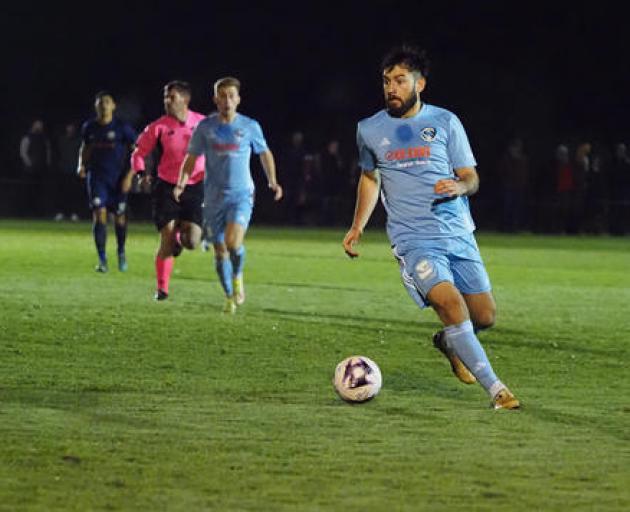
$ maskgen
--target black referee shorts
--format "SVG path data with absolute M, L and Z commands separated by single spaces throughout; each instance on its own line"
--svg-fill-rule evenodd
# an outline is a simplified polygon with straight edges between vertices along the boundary
M 202 206 L 204 197 L 203 182 L 186 186 L 178 203 L 173 197 L 173 191 L 174 185 L 160 179 L 157 179 L 152 195 L 153 219 L 156 226 L 159 231 L 172 220 L 188 221 L 201 226 L 203 222 Z

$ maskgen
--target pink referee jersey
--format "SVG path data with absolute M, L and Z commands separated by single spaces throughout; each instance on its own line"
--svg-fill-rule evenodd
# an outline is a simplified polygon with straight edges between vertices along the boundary
M 189 110 L 186 121 L 182 122 L 171 116 L 165 115 L 148 125 L 139 136 L 136 142 L 136 147 L 131 156 L 131 167 L 136 172 L 145 171 L 145 159 L 155 148 L 159 144 L 162 150 L 162 155 L 157 169 L 159 178 L 171 184 L 177 184 L 180 168 L 187 153 L 189 141 L 196 126 L 206 116 Z M 205 161 L 203 155 L 196 159 L 195 166 L 187 184 L 192 184 L 202 181 L 204 177 Z

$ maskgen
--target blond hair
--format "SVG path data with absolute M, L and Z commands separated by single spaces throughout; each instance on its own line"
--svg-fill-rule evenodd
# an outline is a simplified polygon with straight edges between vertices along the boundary
M 214 91 L 215 97 L 218 93 L 219 89 L 232 86 L 236 88 L 240 94 L 240 89 L 241 85 L 240 81 L 236 78 L 227 76 L 229 77 L 224 77 L 217 80 L 214 84 Z

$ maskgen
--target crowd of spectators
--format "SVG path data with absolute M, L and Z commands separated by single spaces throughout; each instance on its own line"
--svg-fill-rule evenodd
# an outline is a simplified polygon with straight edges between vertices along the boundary
M 497 154 L 496 158 L 478 158 L 482 184 L 479 193 L 471 202 L 479 228 L 512 232 L 540 232 L 578 234 L 609 233 L 619 235 L 630 233 L 630 156 L 625 143 L 596 144 L 586 141 L 559 144 L 550 148 L 548 157 L 541 156 L 539 151 L 533 159 L 528 153 L 528 141 L 521 137 L 512 137 Z M 335 136 L 324 138 L 319 142 L 310 140 L 307 130 L 297 130 L 286 134 L 274 150 L 278 163 L 279 177 L 286 191 L 282 213 L 271 213 L 261 196 L 257 215 L 260 221 L 279 224 L 321 226 L 345 226 L 352 218 L 356 185 L 359 173 L 354 145 Z M 51 218 L 56 220 L 88 218 L 87 203 L 82 185 L 76 175 L 77 154 L 81 143 L 78 124 L 69 122 L 50 132 L 41 119 L 35 119 L 20 142 L 19 149 L 22 171 L 11 180 L 5 181 L 14 191 L 7 195 L 13 207 L 5 205 L 4 214 Z M 149 217 L 150 207 L 146 191 L 135 188 L 130 203 L 132 214 L 139 218 Z M 262 179 L 262 173 L 253 172 L 256 181 Z M 375 221 L 383 218 L 376 214 Z

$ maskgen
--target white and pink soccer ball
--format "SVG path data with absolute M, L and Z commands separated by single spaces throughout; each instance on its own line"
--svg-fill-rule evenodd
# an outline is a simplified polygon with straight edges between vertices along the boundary
M 333 379 L 333 384 L 336 392 L 342 399 L 349 402 L 358 403 L 367 401 L 375 397 L 380 390 L 382 383 L 382 379 L 381 372 L 377 364 L 372 360 L 364 356 L 351 356 L 340 362 L 336 367 Z

